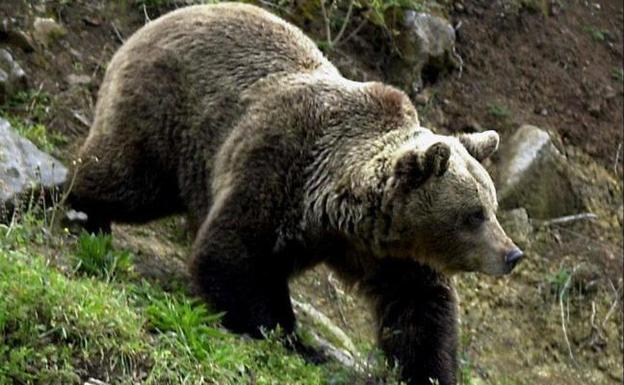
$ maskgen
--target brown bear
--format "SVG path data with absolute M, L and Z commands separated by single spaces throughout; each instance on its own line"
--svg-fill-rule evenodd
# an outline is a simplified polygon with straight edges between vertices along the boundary
M 288 333 L 296 326 L 288 290 L 289 277 L 324 261 L 348 282 L 357 284 L 370 299 L 377 318 L 380 345 L 390 359 L 401 365 L 403 377 L 411 384 L 428 384 L 431 378 L 443 385 L 456 384 L 457 326 L 456 303 L 448 276 L 457 271 L 479 271 L 494 275 L 509 273 L 523 254 L 503 232 L 496 218 L 497 201 L 492 181 L 479 162 L 497 150 L 498 136 L 494 131 L 455 137 L 437 135 L 419 125 L 416 110 L 403 92 L 379 83 L 347 81 L 300 30 L 268 12 L 250 5 L 226 3 L 181 8 L 145 25 L 123 44 L 110 62 L 99 95 L 92 129 L 79 154 L 83 164 L 77 168 L 69 199 L 73 208 L 88 213 L 87 228 L 108 231 L 111 221 L 139 223 L 177 213 L 186 213 L 197 232 L 192 251 L 192 271 L 197 287 L 208 302 L 225 313 L 223 323 L 233 331 L 261 337 L 262 330 L 280 326 Z

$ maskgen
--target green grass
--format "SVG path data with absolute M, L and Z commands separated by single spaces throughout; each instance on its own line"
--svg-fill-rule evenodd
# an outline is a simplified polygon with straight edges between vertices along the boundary
M 586 26 L 582 29 L 590 35 L 592 39 L 598 42 L 602 42 L 606 41 L 609 36 L 609 31 L 605 30 L 602 30 L 592 26 Z
M 510 116 L 511 115 L 511 111 L 506 107 L 505 106 L 493 103 L 489 103 L 487 109 L 488 107 L 488 113 L 493 116 L 497 118 L 506 118 Z
M 48 119 L 51 103 L 51 98 L 47 93 L 40 91 L 31 91 L 19 91 L 0 107 L 0 116 L 8 120 L 11 125 L 18 133 L 32 142 L 40 149 L 47 152 L 51 152 L 61 145 L 67 143 L 67 138 L 60 134 L 50 132 L 45 124 Z
M 623 83 L 624 81 L 624 68 L 617 68 L 617 67 L 612 69 L 612 73 L 611 74 L 612 78 L 621 83 Z
M 101 235 L 97 236 L 86 233 L 80 235 L 77 241 L 73 260 L 76 271 L 95 276 L 109 280 L 114 278 L 119 273 L 127 273 L 131 267 L 131 262 L 132 254 L 126 251 L 121 252 L 113 250 L 111 235 Z
M 376 384 L 398 384 L 392 371 L 383 365 L 383 360 L 375 360 L 364 374 L 334 364 L 314 365 L 305 362 L 302 357 L 287 350 L 280 341 L 280 331 L 272 333 L 264 340 L 254 340 L 231 334 L 219 326 L 221 314 L 215 313 L 182 290 L 167 292 L 156 282 L 149 283 L 131 271 L 132 254 L 113 247 L 111 236 L 56 234 L 48 228 L 40 210 L 31 207 L 18 221 L 8 225 L 0 225 L 0 384 L 31 384 L 36 385 L 81 384 L 91 376 L 112 384 L 213 384 L 228 385 L 241 384 L 344 385 L 357 383 Z

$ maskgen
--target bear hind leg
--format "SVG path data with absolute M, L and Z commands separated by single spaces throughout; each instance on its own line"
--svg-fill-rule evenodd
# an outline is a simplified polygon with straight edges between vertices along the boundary
M 158 162 L 151 162 L 147 159 L 133 159 L 126 154 L 119 153 L 99 156 L 91 156 L 73 170 L 74 173 L 67 185 L 68 203 L 72 209 L 86 213 L 88 218 L 83 227 L 90 232 L 110 232 L 110 224 L 114 221 L 129 223 L 141 223 L 183 211 L 183 207 L 181 203 L 174 178 L 167 178 L 167 173 L 158 167 Z

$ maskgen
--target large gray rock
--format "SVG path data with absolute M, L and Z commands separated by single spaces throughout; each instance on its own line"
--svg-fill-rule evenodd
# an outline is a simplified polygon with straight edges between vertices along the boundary
M 0 49 L 0 103 L 4 103 L 12 95 L 19 91 L 27 90 L 28 85 L 28 80 L 26 74 L 19 64 L 15 61 L 10 52 L 5 49 Z
M 434 73 L 444 72 L 448 67 L 453 67 L 457 65 L 454 54 L 455 40 L 456 36 L 453 26 L 445 19 L 426 13 L 421 13 L 411 10 L 404 11 L 400 34 L 395 40 L 399 51 L 398 57 L 393 58 L 389 76 L 392 82 L 399 85 L 403 85 L 413 96 L 423 88 L 423 80 L 422 71 L 427 67 Z
M 12 206 L 14 201 L 22 194 L 34 187 L 41 187 L 48 189 L 61 186 L 65 182 L 68 172 L 62 164 L 51 156 L 41 151 L 31 142 L 17 134 L 6 119 L 0 118 L 0 206 Z
M 502 160 L 498 166 L 496 178 L 500 206 L 504 209 L 511 209 L 524 207 L 531 218 L 551 218 L 571 214 L 579 211 L 584 206 L 573 185 L 567 159 L 556 148 L 547 132 L 537 127 L 529 125 L 524 125 L 518 129 L 512 137 L 501 145 L 500 154 Z

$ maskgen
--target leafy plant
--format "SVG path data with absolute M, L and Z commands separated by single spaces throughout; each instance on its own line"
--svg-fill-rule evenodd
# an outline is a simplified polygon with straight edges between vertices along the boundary
M 611 74 L 612 78 L 622 83 L 623 81 L 624 83 L 624 69 L 620 67 L 621 68 L 617 68 L 617 67 L 612 69 L 612 73 Z
M 593 40 L 600 42 L 604 42 L 608 37 L 609 36 L 609 32 L 605 30 L 602 30 L 592 26 L 587 26 L 583 28 L 585 32 L 589 33 Z
M 188 351 L 197 359 L 205 359 L 209 354 L 210 340 L 214 338 L 223 338 L 228 335 L 213 326 L 217 324 L 223 314 L 211 314 L 204 304 L 189 300 L 185 298 L 179 299 L 173 296 L 166 294 L 160 298 L 153 298 L 146 310 L 150 325 L 160 333 L 172 333 L 175 342 L 181 350 Z
M 489 103 L 491 104 L 488 104 L 488 113 L 493 116 L 499 118 L 505 118 L 510 116 L 511 114 L 510 110 L 506 107 L 505 106 L 493 103 Z
M 569 286 L 569 280 L 571 279 L 572 273 L 570 270 L 562 266 L 557 272 L 553 273 L 548 276 L 548 282 L 551 288 L 551 291 L 556 294 L 557 297 L 559 297 L 567 295 L 567 289 Z
M 108 234 L 103 234 L 95 235 L 86 233 L 82 233 L 78 239 L 74 256 L 74 263 L 76 271 L 89 275 L 111 279 L 120 273 L 129 271 L 131 266 L 131 262 L 132 254 L 126 251 L 120 252 L 114 250 L 112 244 L 112 237 Z

